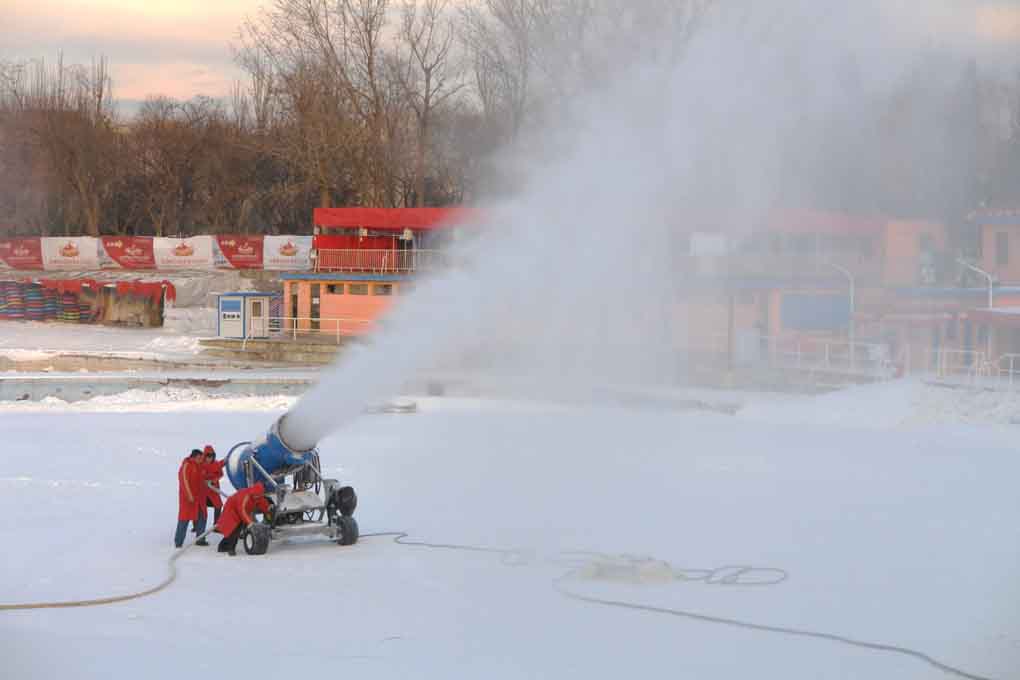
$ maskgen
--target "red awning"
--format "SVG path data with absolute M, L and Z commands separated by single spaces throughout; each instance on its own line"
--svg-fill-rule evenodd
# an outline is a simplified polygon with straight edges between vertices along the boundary
M 369 228 L 379 230 L 401 231 L 405 229 L 420 230 L 430 230 L 452 226 L 467 221 L 476 214 L 474 210 L 457 207 L 455 208 L 315 208 L 313 217 L 314 225 L 323 228 Z

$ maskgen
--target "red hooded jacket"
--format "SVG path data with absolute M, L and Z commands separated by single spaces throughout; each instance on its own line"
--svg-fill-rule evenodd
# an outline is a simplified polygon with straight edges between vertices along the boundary
M 224 467 L 226 463 L 226 459 L 212 462 L 202 462 L 201 467 L 203 480 L 202 487 L 205 494 L 202 506 L 208 505 L 215 508 L 221 508 L 223 505 L 219 491 L 209 488 L 207 482 L 212 484 L 215 489 L 219 489 Z
M 179 492 L 179 521 L 196 521 L 198 516 L 200 503 L 204 503 L 205 495 L 203 488 L 202 474 L 199 461 L 186 456 L 182 462 L 178 472 Z
M 258 483 L 238 492 L 228 498 L 219 521 L 214 529 L 225 536 L 229 536 L 239 526 L 246 525 L 254 521 L 253 515 L 256 510 L 266 513 L 270 507 L 264 496 L 265 490 L 262 483 Z

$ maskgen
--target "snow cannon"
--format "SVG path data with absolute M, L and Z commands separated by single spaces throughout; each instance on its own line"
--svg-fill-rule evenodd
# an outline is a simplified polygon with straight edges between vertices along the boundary
M 358 526 L 353 514 L 357 505 L 357 497 L 353 487 L 322 476 L 318 447 L 300 450 L 288 445 L 282 434 L 286 414 L 276 421 L 260 441 L 237 443 L 227 454 L 225 470 L 230 481 L 238 491 L 262 482 L 271 508 L 261 520 L 243 534 L 243 544 L 248 554 L 266 554 L 273 539 L 312 534 L 324 536 L 340 545 L 353 545 L 359 538 Z

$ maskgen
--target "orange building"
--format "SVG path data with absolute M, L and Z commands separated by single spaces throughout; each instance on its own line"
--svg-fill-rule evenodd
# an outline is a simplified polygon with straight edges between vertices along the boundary
M 359 335 L 371 330 L 374 322 L 386 312 L 398 296 L 410 290 L 414 276 L 443 266 L 446 258 L 443 248 L 454 236 L 455 228 L 473 215 L 470 211 L 459 208 L 330 208 L 314 210 L 313 254 L 315 265 L 313 273 L 291 273 L 283 275 L 285 316 L 290 319 L 288 326 L 299 331 Z

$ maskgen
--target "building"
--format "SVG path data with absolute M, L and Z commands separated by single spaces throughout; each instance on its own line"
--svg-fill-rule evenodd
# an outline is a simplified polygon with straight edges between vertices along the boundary
M 456 230 L 472 213 L 461 208 L 330 208 L 314 210 L 313 255 L 315 259 L 314 271 L 310 273 L 289 273 L 281 276 L 284 287 L 284 314 L 289 328 L 298 332 L 334 332 L 338 335 L 359 335 L 370 330 L 377 319 L 384 315 L 396 298 L 411 289 L 413 276 L 446 266 L 446 252 L 442 249 L 456 237 Z

